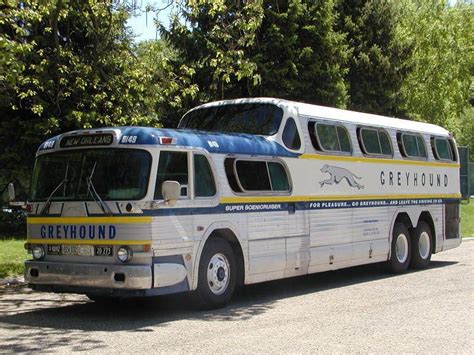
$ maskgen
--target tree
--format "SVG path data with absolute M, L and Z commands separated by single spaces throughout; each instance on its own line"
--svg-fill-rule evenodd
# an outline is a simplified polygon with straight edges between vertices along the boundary
M 160 31 L 163 36 L 177 52 L 177 56 L 173 62 L 174 70 L 178 78 L 183 71 L 186 83 L 192 78 L 192 82 L 196 84 L 194 91 L 182 98 L 183 107 L 189 107 L 201 102 L 232 97 L 232 93 L 235 88 L 235 83 L 240 81 L 244 78 L 249 78 L 253 83 L 257 83 L 260 79 L 256 72 L 256 66 L 246 55 L 246 49 L 255 43 L 255 34 L 261 22 L 263 14 L 261 1 L 197 0 L 195 1 L 184 1 L 180 9 L 180 15 L 174 17 L 169 30 L 161 26 Z
M 403 0 L 399 11 L 403 11 L 403 20 L 400 24 L 400 36 L 408 39 L 413 42 L 414 48 L 413 56 L 409 60 L 413 70 L 408 76 L 402 88 L 402 93 L 407 106 L 408 114 L 413 118 L 443 126 L 459 135 L 463 129 L 459 117 L 469 105 L 470 92 L 469 88 L 474 76 L 474 57 L 472 37 L 474 30 L 474 5 L 458 4 L 451 6 L 444 0 Z
M 315 103 L 344 107 L 347 97 L 344 79 L 348 54 L 343 35 L 335 30 L 336 17 L 332 0 L 316 2 L 307 0 L 271 1 L 188 0 L 181 2 L 180 16 L 174 17 L 169 30 L 161 26 L 160 31 L 163 36 L 178 53 L 173 62 L 174 73 L 180 78 L 179 70 L 186 70 L 186 81 L 195 84 L 195 90 L 181 99 L 182 106 L 167 120 L 167 124 L 176 124 L 179 116 L 187 109 L 200 103 L 218 99 L 255 96 L 272 96 Z
M 1 4 L 0 29 L 0 116 L 0 149 L 1 169 L 30 170 L 35 151 L 41 141 L 50 136 L 73 129 L 128 124 L 159 124 L 158 118 L 151 114 L 155 108 L 146 97 L 147 86 L 133 51 L 132 36 L 124 24 L 129 14 L 124 8 L 98 0 L 44 1 L 40 2 L 28 0 L 23 1 L 9 0 Z
M 340 31 L 345 33 L 347 41 L 352 53 L 349 65 L 349 72 L 347 77 L 349 89 L 349 108 L 360 111 L 399 117 L 404 116 L 404 99 L 401 93 L 403 83 L 412 68 L 408 62 L 412 49 L 411 43 L 398 35 L 397 30 L 397 25 L 400 20 L 399 12 L 393 1 L 383 0 L 340 0 L 337 9 L 339 13 L 338 27 Z
M 247 93 L 291 99 L 316 104 L 341 107 L 345 107 L 347 100 L 347 86 L 345 82 L 348 58 L 350 53 L 344 39 L 344 35 L 336 30 L 336 14 L 333 1 L 276 0 L 264 2 L 264 17 L 262 23 L 257 32 L 257 39 L 255 45 L 250 48 L 249 54 L 255 64 L 261 80 L 254 91 Z

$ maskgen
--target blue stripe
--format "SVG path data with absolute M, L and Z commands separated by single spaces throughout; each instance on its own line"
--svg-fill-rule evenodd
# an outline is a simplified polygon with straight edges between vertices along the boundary
M 460 201 L 455 199 L 385 199 L 375 200 L 359 200 L 355 201 L 351 200 L 331 201 L 320 200 L 289 203 L 242 203 L 220 204 L 215 207 L 191 208 L 177 208 L 148 210 L 144 210 L 144 214 L 148 216 L 194 215 L 234 213 L 269 212 L 288 211 L 295 206 L 295 210 L 317 210 L 336 209 L 381 207 L 396 206 L 431 205 L 441 204 L 456 201 Z
M 117 145 L 123 146 L 146 145 L 160 145 L 160 137 L 169 137 L 174 139 L 176 145 L 184 147 L 203 148 L 211 153 L 226 154 L 237 154 L 258 155 L 288 157 L 296 157 L 300 155 L 290 152 L 280 144 L 262 136 L 234 133 L 207 132 L 184 129 L 167 129 L 144 127 L 113 127 L 121 132 L 121 138 Z M 60 136 L 56 136 L 41 144 L 37 151 L 50 150 L 58 148 L 58 141 Z M 99 128 L 98 130 L 113 129 L 111 128 Z M 132 139 L 123 139 L 125 136 L 134 138 Z M 78 131 L 79 136 L 82 131 Z

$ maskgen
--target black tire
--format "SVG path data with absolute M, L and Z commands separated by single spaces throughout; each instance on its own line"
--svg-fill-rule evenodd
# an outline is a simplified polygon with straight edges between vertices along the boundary
M 412 253 L 410 266 L 415 269 L 422 269 L 427 268 L 429 264 L 431 259 L 432 251 L 432 236 L 431 229 L 425 221 L 419 221 L 417 228 L 413 231 L 412 238 Z
M 109 304 L 111 300 L 112 301 L 117 299 L 109 296 L 93 294 L 86 294 L 87 297 L 92 301 L 98 304 Z
M 200 259 L 198 277 L 198 286 L 194 294 L 195 301 L 200 309 L 210 309 L 223 307 L 229 302 L 233 294 L 236 284 L 236 276 L 237 274 L 235 258 L 232 248 L 229 243 L 222 239 L 216 238 L 208 241 L 205 246 Z
M 396 273 L 402 273 L 407 270 L 410 263 L 411 251 L 411 240 L 409 231 L 407 227 L 402 223 L 399 222 L 394 225 L 392 236 L 391 249 L 391 254 L 390 258 L 387 262 L 387 267 L 389 272 Z M 399 245 L 397 249 L 397 241 Z

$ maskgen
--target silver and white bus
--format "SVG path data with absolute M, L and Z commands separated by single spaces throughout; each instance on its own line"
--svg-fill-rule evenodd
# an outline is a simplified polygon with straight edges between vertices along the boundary
M 427 267 L 432 254 L 460 245 L 459 220 L 460 184 L 458 155 L 454 139 L 447 130 L 434 125 L 270 98 L 254 98 L 214 102 L 197 107 L 183 116 L 178 129 L 119 127 L 72 131 L 47 140 L 38 149 L 28 203 L 28 238 L 26 246 L 33 258 L 26 262 L 25 278 L 34 290 L 82 293 L 95 300 L 117 297 L 159 295 L 193 290 L 199 303 L 212 307 L 224 305 L 230 300 L 236 286 L 384 261 L 391 272 Z

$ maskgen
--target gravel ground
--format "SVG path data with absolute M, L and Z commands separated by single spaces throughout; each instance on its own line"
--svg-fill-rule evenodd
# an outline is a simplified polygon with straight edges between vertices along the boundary
M 92 353 L 185 353 L 229 353 L 302 353 L 355 352 L 400 353 L 474 353 L 474 342 L 471 331 L 474 327 L 474 275 L 473 271 L 474 241 L 470 240 L 463 243 L 459 248 L 435 255 L 429 269 L 395 276 L 385 274 L 379 265 L 366 266 L 249 286 L 239 291 L 230 305 L 224 309 L 202 312 L 194 310 L 187 296 L 168 296 L 140 302 L 118 302 L 105 307 L 96 305 L 83 296 L 36 293 L 21 285 L 0 287 L 0 353 L 21 352 L 64 352 L 85 351 Z

